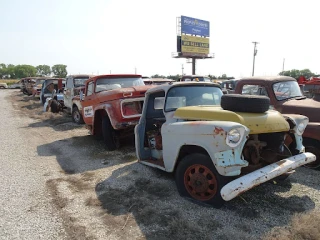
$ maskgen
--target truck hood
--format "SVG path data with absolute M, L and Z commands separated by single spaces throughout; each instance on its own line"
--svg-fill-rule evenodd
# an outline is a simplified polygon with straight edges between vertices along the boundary
M 177 109 L 174 115 L 174 119 L 175 118 L 187 120 L 194 120 L 217 121 L 227 121 L 236 122 L 242 124 L 250 129 L 250 134 L 258 134 L 265 133 L 280 132 L 289 131 L 290 127 L 288 123 L 282 115 L 277 111 L 273 110 L 269 110 L 264 113 L 251 113 L 235 112 L 224 110 L 219 106 L 191 106 L 189 107 L 182 107 Z
M 320 107 L 320 102 L 313 99 L 302 99 L 300 100 L 292 99 L 283 103 L 280 108 L 279 111 L 285 114 L 299 114 L 304 115 L 308 117 L 310 122 L 320 122 L 320 113 L 319 115 Z
M 113 100 L 126 98 L 143 97 L 145 96 L 145 92 L 150 88 L 155 87 L 153 86 L 136 86 L 132 87 L 126 88 L 113 89 L 115 90 L 102 91 L 96 94 L 98 98 L 100 103 Z

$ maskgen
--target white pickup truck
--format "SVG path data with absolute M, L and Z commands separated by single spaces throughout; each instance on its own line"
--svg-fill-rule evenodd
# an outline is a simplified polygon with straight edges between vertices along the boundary
M 85 86 L 85 82 L 93 75 L 78 74 L 80 75 L 70 75 L 66 77 L 66 86 L 65 86 L 63 94 L 64 98 L 64 104 L 67 109 L 72 116 L 72 120 L 76 123 L 80 124 L 84 123 L 81 111 L 82 111 L 82 107 L 80 99 L 80 92 L 84 93 Z
M 139 162 L 149 166 L 158 168 L 167 172 L 174 172 L 177 186 L 180 195 L 217 207 L 222 206 L 224 202 L 232 199 L 244 192 L 262 183 L 278 177 L 284 179 L 294 172 L 294 169 L 305 164 L 315 161 L 315 155 L 305 152 L 301 137 L 308 122 L 308 118 L 301 115 L 283 115 L 274 110 L 269 110 L 270 99 L 264 96 L 230 95 L 224 95 L 218 85 L 211 83 L 200 83 L 190 82 L 160 85 L 147 91 L 141 117 L 139 123 L 135 128 L 136 152 Z M 285 138 L 290 135 L 296 142 L 291 150 L 285 144 Z

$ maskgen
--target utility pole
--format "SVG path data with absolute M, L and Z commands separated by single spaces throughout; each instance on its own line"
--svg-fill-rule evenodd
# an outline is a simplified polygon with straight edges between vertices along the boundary
M 284 72 L 284 69 L 285 59 L 284 57 L 283 62 L 282 72 Z
M 182 63 L 182 77 L 184 74 L 184 65 Z
M 192 75 L 195 75 L 196 69 L 196 58 L 194 57 L 192 57 Z
M 253 65 L 252 76 L 254 76 L 255 62 L 255 57 L 257 53 L 256 45 L 260 43 L 257 42 L 251 42 L 254 44 L 254 48 L 253 61 Z
M 135 74 L 137 74 L 137 68 L 135 68 Z

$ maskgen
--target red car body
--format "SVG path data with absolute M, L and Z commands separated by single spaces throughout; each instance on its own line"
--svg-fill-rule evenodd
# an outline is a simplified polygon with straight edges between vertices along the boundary
M 138 124 L 142 111 L 145 93 L 148 89 L 155 86 L 145 86 L 141 77 L 141 75 L 129 74 L 119 74 L 115 75 L 101 75 L 92 77 L 86 81 L 85 93 L 81 100 L 83 120 L 93 136 L 103 136 L 104 140 L 108 142 L 107 136 L 113 136 L 118 139 L 131 135 L 136 124 Z M 142 85 L 139 86 L 129 86 L 124 82 L 131 79 L 136 79 L 135 81 Z M 108 124 L 107 128 L 113 133 L 106 132 L 104 126 Z M 114 150 L 114 147 L 107 147 L 111 150 Z

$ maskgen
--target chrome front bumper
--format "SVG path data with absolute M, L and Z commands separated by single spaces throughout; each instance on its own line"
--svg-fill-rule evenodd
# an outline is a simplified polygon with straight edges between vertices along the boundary
M 230 182 L 224 186 L 221 190 L 221 195 L 224 200 L 228 201 L 236 197 L 242 193 L 247 191 L 256 186 L 257 186 L 274 178 L 290 171 L 296 168 L 314 161 L 316 160 L 316 156 L 313 154 L 308 152 L 306 153 L 302 153 L 279 161 L 275 163 L 269 165 L 250 173 L 236 179 Z

